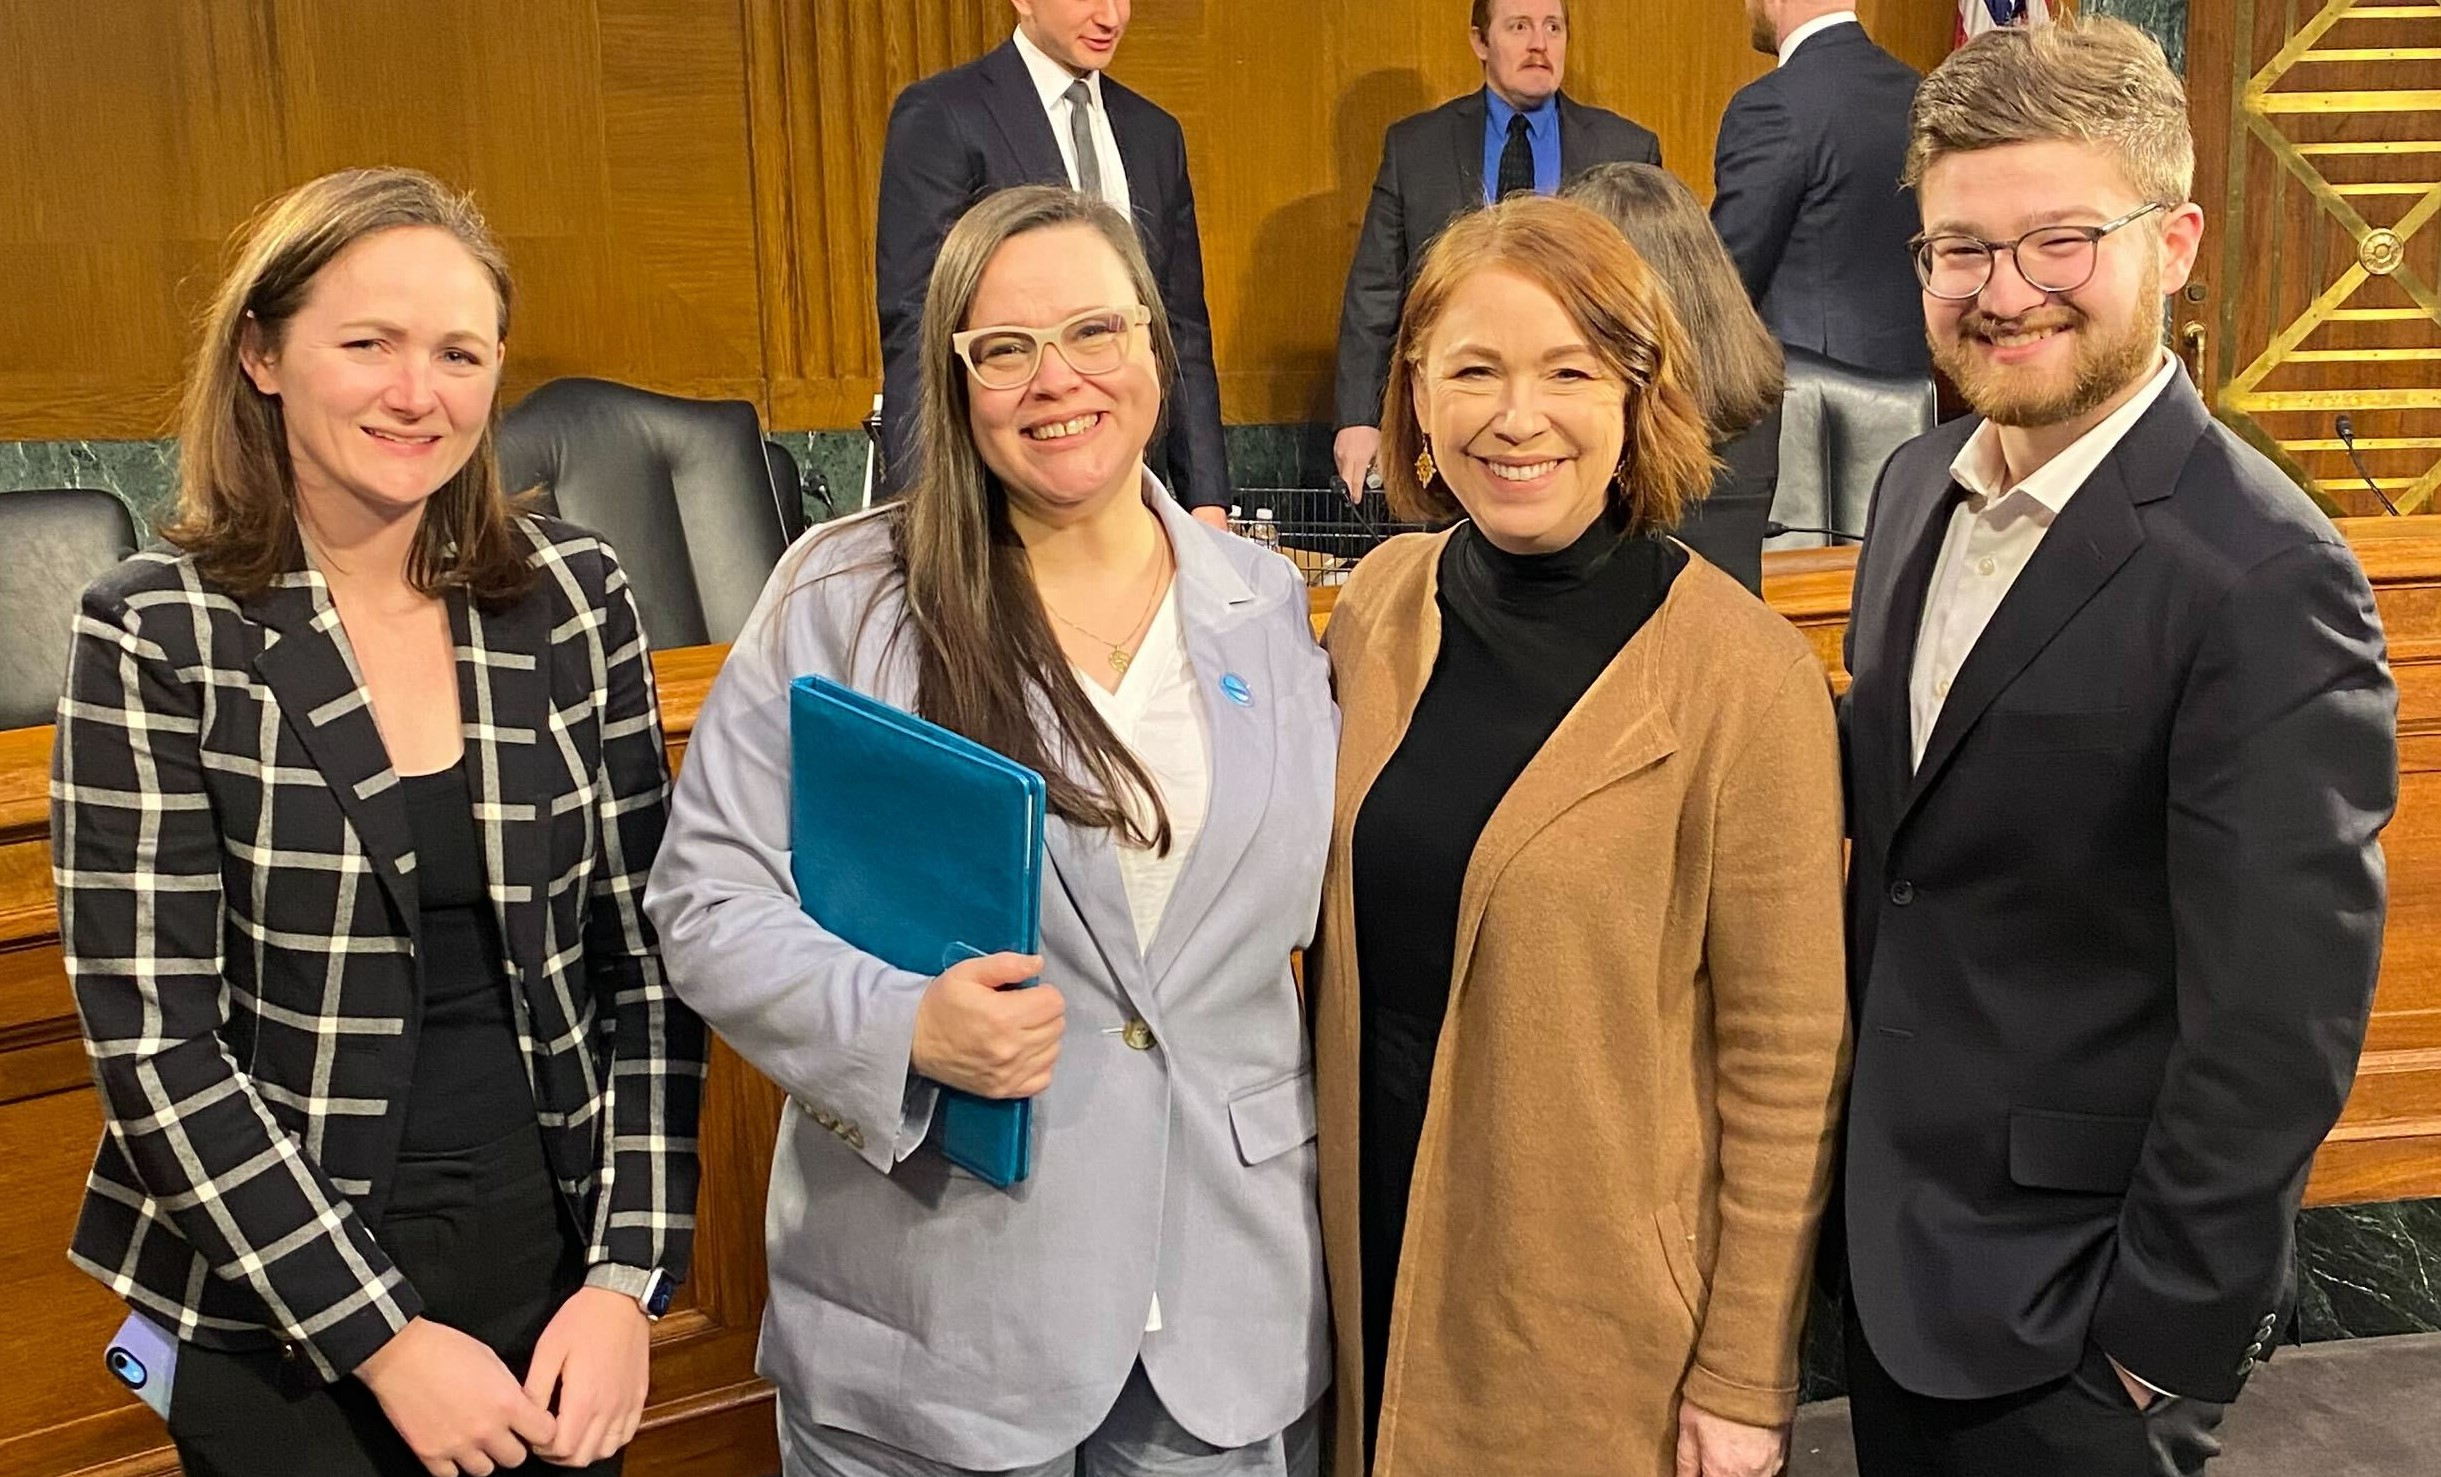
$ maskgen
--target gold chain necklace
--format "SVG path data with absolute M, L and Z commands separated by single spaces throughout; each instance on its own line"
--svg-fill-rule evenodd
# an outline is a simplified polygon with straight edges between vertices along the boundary
M 1157 542 L 1153 561 L 1154 579 L 1145 607 L 1125 637 L 1117 642 L 1088 628 L 1062 614 L 1045 599 L 1044 607 L 1055 619 L 1092 639 L 1109 647 L 1108 661 L 1115 673 L 1124 674 L 1134 657 L 1128 646 L 1144 632 L 1158 603 L 1162 588 L 1160 573 L 1165 565 L 1166 539 Z

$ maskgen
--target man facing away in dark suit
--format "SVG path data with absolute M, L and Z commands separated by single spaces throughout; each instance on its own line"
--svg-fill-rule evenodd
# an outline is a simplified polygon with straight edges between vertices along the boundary
M 1908 176 L 1920 194 L 1922 310 L 1935 360 L 1979 413 L 1911 441 L 1885 467 L 1858 572 L 1848 641 L 1849 941 L 1855 1052 L 1844 1162 L 1848 1378 L 1863 1477 L 2154 1477 L 2202 1470 L 2222 1411 L 2275 1343 L 2290 1302 L 2294 1223 L 2309 1163 L 2350 1090 L 2374 988 L 2387 898 L 2379 836 L 2398 798 L 2397 698 L 2369 585 L 2349 547 L 2294 483 L 2212 417 L 2160 339 L 2164 298 L 2186 283 L 2203 235 L 2183 90 L 2154 42 L 2118 20 L 2091 19 L 1980 36 L 1927 77 L 1914 106 Z
M 1337 355 L 1334 462 L 1352 497 L 1360 494 L 1378 446 L 1389 355 L 1406 290 L 1426 246 L 1453 217 L 1522 189 L 1548 195 L 1593 165 L 1612 161 L 1660 164 L 1659 140 L 1649 130 L 1616 114 L 1576 102 L 1561 92 L 1569 37 L 1568 0 L 1471 0 L 1470 41 L 1484 71 L 1485 87 L 1394 124 L 1386 133 L 1381 160 L 1345 289 Z
M 1780 342 L 1878 373 L 1921 377 L 1927 373 L 1926 345 L 1917 328 L 1917 286 L 1909 266 L 1907 242 L 1916 229 L 1916 205 L 1900 179 L 1907 143 L 1907 118 L 1920 75 L 1871 41 L 1852 10 L 1833 0 L 1746 0 L 1752 43 L 1779 65 L 1735 94 L 1722 118 L 1716 146 L 1713 218 L 1762 317 Z
M 1131 0 L 1012 0 L 1018 20 L 1012 39 L 980 59 L 911 84 L 895 99 L 881 170 L 876 249 L 878 315 L 885 367 L 883 408 L 884 482 L 891 491 L 904 490 L 913 473 L 920 326 L 930 277 L 941 243 L 956 220 L 984 193 L 1026 183 L 1066 184 L 1103 199 L 1133 218 L 1167 310 L 1179 359 L 1178 382 L 1167 391 L 1168 432 L 1148 449 L 1147 462 L 1178 500 L 1204 522 L 1226 527 L 1229 487 L 1200 242 L 1182 132 L 1173 116 L 1105 75 L 1130 18 Z

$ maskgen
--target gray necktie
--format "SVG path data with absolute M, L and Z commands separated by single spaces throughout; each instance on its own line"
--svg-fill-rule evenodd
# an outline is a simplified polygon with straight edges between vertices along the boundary
M 1076 161 L 1077 186 L 1081 192 L 1097 200 L 1103 198 L 1100 163 L 1091 126 L 1092 92 L 1087 81 L 1079 79 L 1072 83 L 1064 96 L 1071 106 L 1069 122 Z

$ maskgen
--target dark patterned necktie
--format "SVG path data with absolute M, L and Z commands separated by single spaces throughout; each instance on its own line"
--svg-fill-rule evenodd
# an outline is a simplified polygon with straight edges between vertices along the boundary
M 1504 198 L 1517 193 L 1533 193 L 1536 187 L 1535 167 L 1529 136 L 1530 128 L 1527 118 L 1521 114 L 1513 114 L 1508 125 L 1508 137 L 1500 159 L 1496 198 Z

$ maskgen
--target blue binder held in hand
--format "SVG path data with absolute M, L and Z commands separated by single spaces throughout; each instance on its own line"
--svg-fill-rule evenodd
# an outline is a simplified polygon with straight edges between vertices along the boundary
M 819 675 L 797 678 L 790 686 L 792 873 L 804 912 L 851 946 L 907 971 L 933 976 L 964 959 L 1000 952 L 1038 952 L 1046 786 L 1038 774 L 965 737 Z M 986 1099 L 943 1086 L 936 1112 L 939 1148 L 949 1160 L 1002 1189 L 1028 1178 L 1031 1167 L 1031 1101 Z

